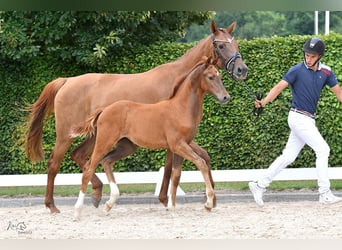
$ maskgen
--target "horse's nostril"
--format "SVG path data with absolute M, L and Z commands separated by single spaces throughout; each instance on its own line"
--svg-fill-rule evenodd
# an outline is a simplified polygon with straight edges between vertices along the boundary
M 223 103 L 225 103 L 229 101 L 230 100 L 230 96 L 224 96 L 223 99 Z

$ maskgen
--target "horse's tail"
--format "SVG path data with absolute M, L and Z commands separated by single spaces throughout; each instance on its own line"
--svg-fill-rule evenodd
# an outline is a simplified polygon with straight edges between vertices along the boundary
M 44 158 L 44 154 L 42 144 L 42 138 L 44 119 L 47 116 L 51 115 L 54 111 L 54 100 L 56 95 L 60 88 L 64 85 L 68 78 L 57 78 L 46 85 L 36 102 L 29 107 L 28 110 L 29 114 L 28 129 L 26 134 L 25 151 L 27 158 L 32 162 L 40 162 Z
M 104 111 L 100 109 L 96 111 L 91 115 L 89 117 L 86 121 L 80 123 L 72 127 L 70 131 L 70 137 L 73 138 L 80 136 L 92 136 L 96 134 L 97 121 L 100 115 L 100 114 Z

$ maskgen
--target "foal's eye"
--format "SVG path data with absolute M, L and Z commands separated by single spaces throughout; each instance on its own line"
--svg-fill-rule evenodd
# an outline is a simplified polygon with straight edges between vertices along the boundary
M 214 80 L 214 77 L 212 76 L 207 77 L 210 79 L 208 80 Z
M 224 49 L 226 47 L 222 44 L 221 43 L 218 47 L 220 48 L 218 49 Z

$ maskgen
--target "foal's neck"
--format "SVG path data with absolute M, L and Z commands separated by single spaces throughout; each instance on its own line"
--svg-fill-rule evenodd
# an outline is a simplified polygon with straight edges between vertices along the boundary
M 185 114 L 190 114 L 193 119 L 198 123 L 201 120 L 203 112 L 203 104 L 205 92 L 201 87 L 201 81 L 202 73 L 196 75 L 194 78 L 192 74 L 187 77 L 180 87 L 173 99 L 175 104 L 179 106 Z

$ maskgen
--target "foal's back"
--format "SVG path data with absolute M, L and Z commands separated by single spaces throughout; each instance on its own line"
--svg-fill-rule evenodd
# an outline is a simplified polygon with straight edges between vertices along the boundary
M 185 136 L 187 141 L 191 141 L 195 133 L 190 132 L 194 126 L 193 120 L 184 115 L 184 110 L 182 110 L 173 103 L 173 99 L 172 99 L 153 104 L 145 104 L 123 100 L 112 104 L 104 109 L 97 122 L 97 141 L 107 140 L 111 140 L 113 145 L 122 138 L 127 138 L 137 145 L 141 147 L 152 149 L 168 149 L 170 144 L 176 141 Z

